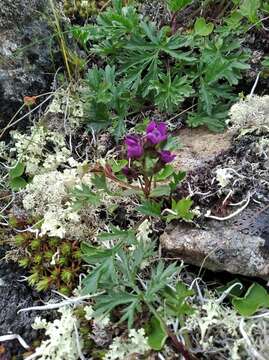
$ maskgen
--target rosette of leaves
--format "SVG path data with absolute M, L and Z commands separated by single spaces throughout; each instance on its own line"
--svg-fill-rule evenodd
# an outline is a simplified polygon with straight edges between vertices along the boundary
M 61 239 L 54 237 L 46 237 L 48 236 L 36 237 L 32 232 L 24 232 L 15 236 L 15 242 L 18 247 L 24 250 L 24 255 L 19 261 L 20 266 L 27 269 L 31 275 L 27 278 L 29 285 L 34 286 L 37 291 L 42 291 L 53 288 L 64 294 L 70 294 L 73 289 L 77 286 L 81 264 L 81 254 L 78 242 L 76 241 L 70 241 L 67 239 Z

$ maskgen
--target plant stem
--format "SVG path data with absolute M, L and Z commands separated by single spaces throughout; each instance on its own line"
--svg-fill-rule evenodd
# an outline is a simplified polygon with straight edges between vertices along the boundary
M 162 318 L 150 303 L 143 297 L 143 300 L 148 307 L 149 309 L 152 313 L 159 321 L 163 326 L 163 327 L 166 331 L 167 334 L 170 338 L 174 344 L 175 347 L 178 351 L 183 356 L 185 360 L 196 360 L 196 358 L 194 355 L 190 354 L 188 350 L 187 350 L 182 342 L 178 340 L 176 336 L 167 326 Z
M 61 50 L 65 65 L 67 71 L 68 77 L 71 82 L 72 78 L 72 77 L 68 59 L 68 51 L 66 47 L 66 44 L 65 39 L 63 35 L 57 14 L 55 6 L 53 0 L 49 0 L 50 5 L 52 10 L 55 21 L 55 26 L 57 31 L 57 35 L 58 37 Z

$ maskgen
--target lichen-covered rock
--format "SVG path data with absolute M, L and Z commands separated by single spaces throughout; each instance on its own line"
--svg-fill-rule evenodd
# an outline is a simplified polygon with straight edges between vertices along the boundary
M 50 45 L 50 38 L 52 41 L 52 33 L 48 26 L 45 14 L 48 6 L 46 1 L 40 0 L 0 0 L 0 104 L 0 128 L 3 128 L 14 114 L 23 104 L 23 97 L 41 94 L 49 89 L 51 77 L 53 72 L 52 67 L 53 64 L 51 56 Z
M 186 262 L 198 266 L 202 266 L 213 271 L 227 271 L 231 273 L 263 278 L 269 280 L 269 250 L 265 238 L 242 233 L 232 227 L 223 224 L 216 226 L 213 221 L 208 231 L 183 225 L 173 226 L 172 223 L 161 237 L 161 242 L 162 248 L 174 257 L 179 257 Z
M 269 132 L 269 95 L 261 96 L 253 95 L 249 95 L 245 99 L 238 102 L 233 105 L 230 110 L 228 122 L 231 126 L 231 131 L 238 131 L 242 134 L 245 134 L 249 132 L 257 131 L 259 132 L 264 131 Z

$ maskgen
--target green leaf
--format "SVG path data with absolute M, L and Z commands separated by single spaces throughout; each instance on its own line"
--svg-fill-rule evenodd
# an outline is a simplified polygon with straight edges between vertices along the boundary
M 134 231 L 130 230 L 120 230 L 115 227 L 112 227 L 112 232 L 108 233 L 102 233 L 98 235 L 98 240 L 101 241 L 105 241 L 116 240 L 123 241 L 127 243 L 132 242 L 134 242 L 136 238 L 135 233 Z
M 95 187 L 99 190 L 103 190 L 108 193 L 110 193 L 107 185 L 106 178 L 104 174 L 100 174 L 100 175 L 95 174 L 92 178 L 92 182 Z
M 159 261 L 157 267 L 152 269 L 151 274 L 150 280 L 148 282 L 146 291 L 144 296 L 147 302 L 152 302 L 156 301 L 156 297 L 159 292 L 164 290 L 165 286 L 166 287 L 170 277 L 174 276 L 179 273 L 181 269 L 175 262 L 167 266 L 163 261 Z
M 265 68 L 269 68 L 269 56 L 267 56 L 265 57 L 264 58 L 262 62 L 262 64 Z
M 186 221 L 190 221 L 193 219 L 194 215 L 190 210 L 193 203 L 192 199 L 184 198 L 176 202 L 173 198 L 172 203 L 172 210 L 174 214 L 169 214 L 167 217 L 167 222 L 170 222 L 171 220 L 178 219 L 182 219 Z
M 102 282 L 102 284 L 107 284 L 107 289 L 105 285 L 106 290 L 108 290 L 109 286 L 113 286 L 115 275 L 116 277 L 115 272 L 114 261 L 113 257 L 104 257 L 103 262 L 96 266 L 86 277 L 82 282 L 83 288 L 83 294 L 91 294 L 96 292 Z
M 110 257 L 114 254 L 116 249 L 118 249 L 118 247 L 114 247 L 110 249 L 105 249 L 90 245 L 87 243 L 83 242 L 81 245 L 82 258 L 88 263 L 92 264 L 102 260 L 108 257 Z
M 269 308 L 269 295 L 266 289 L 257 283 L 253 283 L 249 288 L 247 292 L 243 298 L 235 298 L 231 301 L 233 305 L 240 314 L 241 315 L 246 317 L 249 316 L 253 315 L 255 312 L 261 308 Z
M 159 186 L 158 186 L 151 191 L 150 197 L 154 197 L 169 196 L 171 191 L 170 186 L 168 185 L 161 185 Z
M 24 179 L 20 177 L 15 177 L 17 178 L 10 179 L 9 184 L 12 190 L 17 191 L 18 191 L 26 187 L 27 185 L 26 179 L 25 181 Z
M 187 6 L 192 3 L 192 0 L 167 0 L 167 6 L 169 10 L 173 13 L 177 12 L 184 9 Z
M 258 11 L 259 10 L 261 5 L 261 1 L 259 0 L 243 0 L 243 1 L 239 9 L 240 13 L 247 18 L 250 22 L 254 24 L 255 23 L 259 20 L 257 15 Z
M 126 292 L 112 292 L 108 295 L 103 295 L 97 299 L 97 304 L 95 314 L 96 317 L 108 314 L 117 307 L 121 305 L 129 305 L 123 311 L 124 315 L 121 317 L 120 322 L 127 320 L 129 329 L 132 327 L 134 320 L 135 313 L 140 309 L 140 298 L 136 295 L 130 294 Z
M 128 160 L 123 159 L 121 160 L 117 160 L 113 159 L 108 162 L 111 167 L 113 172 L 116 173 L 120 172 L 128 163 Z
M 150 84 L 149 89 L 155 91 L 154 100 L 156 105 L 161 111 L 165 111 L 169 113 L 172 113 L 178 109 L 180 105 L 184 100 L 186 98 L 193 94 L 193 90 L 191 85 L 191 81 L 186 78 L 188 77 L 176 76 L 172 79 L 169 71 L 167 75 L 161 73 L 156 81 L 152 81 Z
M 161 321 L 154 316 L 153 316 L 150 321 L 149 325 L 148 334 L 148 344 L 153 350 L 158 351 L 162 349 L 168 337 L 167 331 L 166 331 L 165 327 Z
M 173 176 L 173 181 L 171 181 L 169 185 L 171 190 L 171 192 L 175 191 L 178 184 L 179 184 L 184 180 L 186 176 L 186 172 L 184 171 L 179 171 L 178 173 L 174 173 Z
M 163 169 L 162 169 L 154 176 L 154 180 L 157 181 L 161 181 L 165 180 L 170 177 L 174 173 L 174 169 L 173 166 L 169 165 L 166 164 Z
M 18 162 L 15 167 L 10 170 L 9 173 L 10 178 L 13 179 L 19 177 L 21 177 L 24 173 L 25 169 L 25 165 L 23 163 L 19 162 Z
M 229 282 L 225 285 L 217 287 L 216 290 L 219 294 L 221 294 L 228 290 L 229 288 L 235 284 L 238 284 L 232 288 L 229 292 L 228 298 L 229 297 L 239 297 L 242 295 L 243 291 L 243 286 L 241 283 L 240 279 L 236 278 L 235 279 Z
M 73 199 L 73 208 L 77 210 L 81 209 L 84 205 L 90 204 L 95 206 L 99 206 L 101 202 L 101 200 L 100 196 L 92 191 L 89 186 L 88 186 L 82 183 L 81 188 L 75 187 L 71 193 L 71 195 Z
M 141 213 L 148 216 L 159 217 L 161 216 L 161 212 L 162 202 L 157 202 L 159 203 L 152 201 L 148 200 L 144 202 L 136 209 L 136 210 Z
M 202 17 L 198 18 L 197 18 L 194 25 L 194 30 L 196 35 L 202 36 L 206 36 L 210 35 L 213 31 L 214 27 L 214 25 L 212 22 L 206 23 L 206 20 Z
M 163 294 L 165 298 L 165 302 L 166 310 L 168 314 L 175 317 L 179 317 L 182 315 L 188 315 L 193 314 L 194 310 L 190 305 L 186 303 L 186 299 L 189 297 L 194 295 L 194 291 L 193 290 L 189 290 L 186 285 L 182 282 L 178 282 L 176 285 L 175 289 L 172 288 L 167 286 Z
M 163 148 L 163 150 L 171 151 L 172 152 L 178 150 L 182 148 L 182 143 L 180 142 L 180 138 L 178 137 L 173 136 L 169 136 L 169 137 L 166 142 Z

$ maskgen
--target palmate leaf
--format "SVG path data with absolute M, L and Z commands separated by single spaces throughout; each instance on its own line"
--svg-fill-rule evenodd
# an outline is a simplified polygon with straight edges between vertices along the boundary
M 187 77 L 183 77 L 175 76 L 172 80 L 170 73 L 166 74 L 161 73 L 158 80 L 154 81 L 151 81 L 149 88 L 151 90 L 155 93 L 154 98 L 155 103 L 157 107 L 158 107 L 160 111 L 165 111 L 171 113 L 178 109 L 181 102 L 186 98 L 193 94 L 193 90 L 191 85 L 191 81 L 188 80 Z
M 101 198 L 100 198 L 99 194 L 93 192 L 90 188 L 90 187 L 85 184 L 82 184 L 81 187 L 75 187 L 72 192 L 71 194 L 73 201 L 73 207 L 77 210 L 81 209 L 84 205 L 90 204 L 95 206 L 99 206 L 101 202 Z
M 187 121 L 187 123 L 190 127 L 194 127 L 194 128 L 199 126 L 204 125 L 208 127 L 208 129 L 214 132 L 222 132 L 224 131 L 226 126 L 225 123 L 229 111 L 225 110 L 221 112 L 213 112 L 212 115 L 208 115 L 205 113 L 193 113 L 189 114 Z
M 110 294 L 101 296 L 96 299 L 97 304 L 95 314 L 96 317 L 101 316 L 109 313 L 119 306 L 125 305 L 122 311 L 123 315 L 120 320 L 120 322 L 127 320 L 129 330 L 133 325 L 135 314 L 141 311 L 141 300 L 138 295 L 134 294 L 135 295 L 125 292 L 115 292 L 111 291 Z
M 180 271 L 180 267 L 177 266 L 176 263 L 173 263 L 166 267 L 165 268 L 165 264 L 163 261 L 159 261 L 157 266 L 156 268 L 152 270 L 151 277 L 147 284 L 147 288 L 144 296 L 147 302 L 154 302 L 156 299 L 156 297 L 160 291 L 164 289 L 167 284 L 170 277 L 176 274 Z
M 162 202 L 156 202 L 148 200 L 145 200 L 138 208 L 137 206 L 137 211 L 145 215 L 155 217 L 160 217 L 161 215 L 161 210 Z
M 123 243 L 119 242 L 117 245 L 109 249 L 98 248 L 90 245 L 86 243 L 82 243 L 81 247 L 82 255 L 83 260 L 88 263 L 92 265 L 96 264 L 94 268 L 86 277 L 82 282 L 84 294 L 90 294 L 96 292 L 101 285 L 101 284 L 105 284 L 104 287 L 108 289 L 113 286 L 113 284 L 117 283 L 117 274 L 115 266 L 115 255 L 119 250 Z
M 186 45 L 186 40 L 182 37 L 178 35 L 170 36 L 172 37 L 167 36 L 167 30 L 164 26 L 160 31 L 154 23 L 141 22 L 141 29 L 144 33 L 144 36 L 140 34 L 132 36 L 125 47 L 126 51 L 121 56 L 121 65 L 122 63 L 121 73 L 128 74 L 126 80 L 130 86 L 138 86 L 142 83 L 142 96 L 147 96 L 150 90 L 149 85 L 154 81 L 158 80 L 162 72 L 162 66 L 161 55 L 165 53 L 178 61 L 191 62 L 195 60 L 190 54 L 192 52 L 180 51 L 178 50 Z
M 217 113 L 220 113 L 220 109 L 219 104 L 220 100 L 224 100 L 222 99 L 228 100 L 228 103 L 235 99 L 235 97 L 233 93 L 232 94 L 232 90 L 228 85 L 224 84 L 218 84 L 218 86 L 209 85 L 205 83 L 203 79 L 200 79 L 199 100 L 198 104 L 199 104 L 200 115 L 203 115 L 200 113 L 203 113 L 207 115 L 211 115 L 214 113 L 214 109 L 218 109 Z M 222 107 L 223 109 L 223 105 L 222 103 Z
M 132 230 L 119 230 L 119 229 L 115 227 L 111 227 L 112 232 L 107 232 L 99 234 L 98 236 L 98 240 L 101 241 L 105 241 L 118 240 L 123 241 L 127 243 L 131 243 L 135 241 L 136 237 L 135 236 L 135 232 Z
M 247 70 L 250 66 L 242 61 L 239 61 L 240 57 L 239 59 L 236 55 L 233 60 L 233 57 L 228 58 L 224 58 L 221 56 L 217 56 L 211 63 L 207 65 L 204 72 L 205 76 L 205 82 L 209 85 L 221 79 L 226 79 L 230 85 L 237 85 L 239 80 L 242 76 L 240 70 Z M 246 59 L 246 57 L 243 58 Z

